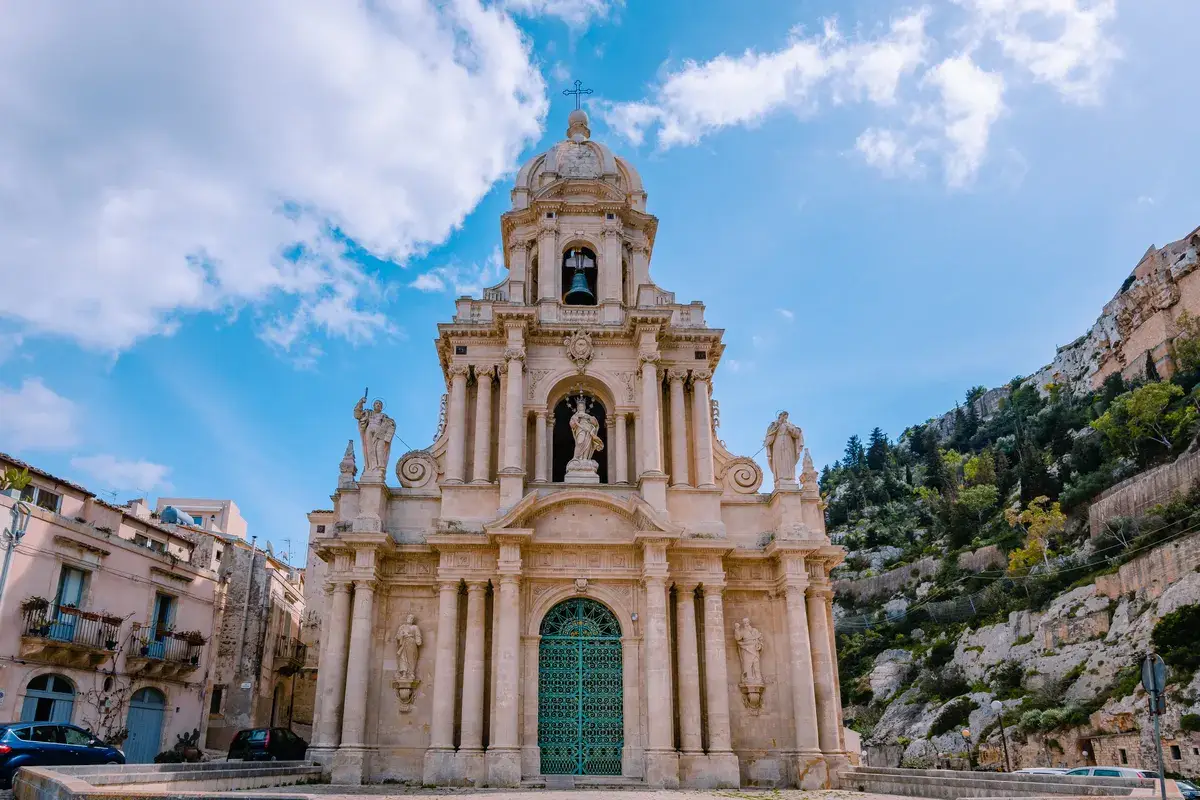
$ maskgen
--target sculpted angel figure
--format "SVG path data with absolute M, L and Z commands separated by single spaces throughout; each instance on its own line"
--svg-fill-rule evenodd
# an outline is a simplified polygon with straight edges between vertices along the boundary
M 597 419 L 588 413 L 585 399 L 581 396 L 576 402 L 576 411 L 570 420 L 569 424 L 574 440 L 574 447 L 573 460 L 591 460 L 594 453 L 603 450 L 604 445 L 599 435 L 599 424 Z
M 734 622 L 734 637 L 739 649 L 739 654 L 742 670 L 741 681 L 746 684 L 759 685 L 763 683 L 761 672 L 761 652 L 763 648 L 763 634 L 752 626 L 748 618 L 743 618 L 741 622 Z
M 364 407 L 365 397 L 359 399 L 354 409 L 354 416 L 358 421 L 362 445 L 364 464 L 364 475 L 369 471 L 377 471 L 381 475 L 385 472 L 389 458 L 392 441 L 396 428 L 394 420 L 383 412 L 383 402 L 377 399 L 369 410 Z
M 403 679 L 410 679 L 415 678 L 416 667 L 422 640 L 421 632 L 416 623 L 415 615 L 410 614 L 406 617 L 406 622 L 397 629 L 396 637 L 397 641 L 397 677 Z
M 772 422 L 768 428 L 764 443 L 767 454 L 769 466 L 773 474 L 776 484 L 796 482 L 796 466 L 803 448 L 804 441 L 801 429 L 788 421 L 788 412 L 781 410 L 776 420 Z

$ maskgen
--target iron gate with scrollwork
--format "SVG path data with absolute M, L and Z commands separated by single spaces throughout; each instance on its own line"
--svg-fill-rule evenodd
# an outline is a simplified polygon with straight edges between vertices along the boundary
M 538 744 L 540 748 L 542 774 L 617 775 L 622 774 L 623 720 L 623 696 L 622 651 L 620 626 L 614 615 L 600 603 L 586 598 L 572 598 L 556 605 L 546 615 L 540 628 Z

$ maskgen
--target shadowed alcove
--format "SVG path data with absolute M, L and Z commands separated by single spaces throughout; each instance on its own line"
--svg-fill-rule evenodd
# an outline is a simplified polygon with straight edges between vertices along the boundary
M 574 413 L 578 394 L 573 393 L 562 398 L 554 407 L 553 419 L 551 481 L 556 482 L 564 482 L 567 466 L 574 453 L 574 438 L 570 428 L 570 421 Z M 605 449 L 596 452 L 592 458 L 598 462 L 598 471 L 600 483 L 609 484 L 607 448 L 610 446 L 606 422 L 607 414 L 603 403 L 591 394 L 585 392 L 584 396 L 588 403 L 588 412 L 597 419 L 599 426 L 599 435 Z

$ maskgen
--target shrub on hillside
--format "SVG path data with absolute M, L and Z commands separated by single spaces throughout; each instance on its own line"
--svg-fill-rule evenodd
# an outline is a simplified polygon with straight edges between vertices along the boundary
M 971 712 L 975 709 L 975 704 L 969 697 L 958 697 L 943 706 L 934 720 L 929 730 L 929 736 L 934 737 L 954 730 L 967 723 Z
M 1151 638 L 1152 645 L 1167 664 L 1190 675 L 1200 666 L 1200 603 L 1182 607 L 1162 617 L 1155 625 Z

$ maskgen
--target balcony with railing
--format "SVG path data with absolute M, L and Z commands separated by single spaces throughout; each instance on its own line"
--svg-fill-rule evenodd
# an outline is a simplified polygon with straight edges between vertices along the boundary
M 20 655 L 24 659 L 81 668 L 95 668 L 113 655 L 119 644 L 122 618 L 75 607 L 27 600 L 22 606 Z
M 132 672 L 169 678 L 185 676 L 198 669 L 204 641 L 197 639 L 189 639 L 188 635 L 157 629 L 153 626 L 135 624 L 131 636 L 131 646 L 126 658 L 127 669 Z
M 282 635 L 277 638 L 275 649 L 275 668 L 281 675 L 290 675 L 300 670 L 304 665 L 307 653 L 307 646 L 297 638 Z

